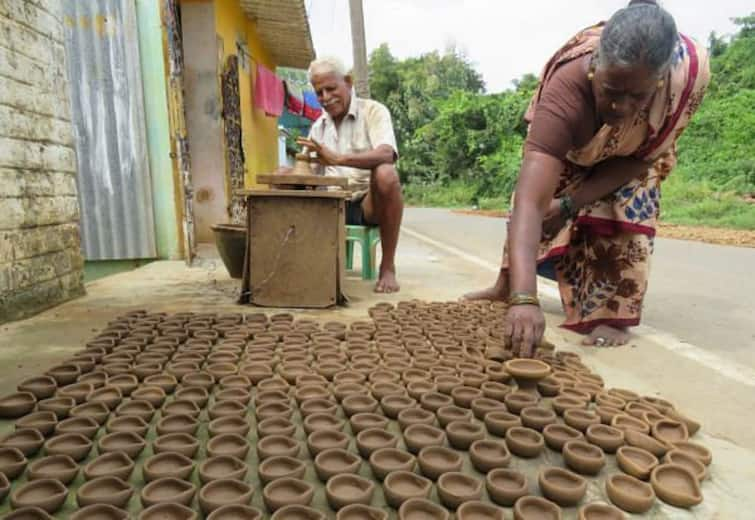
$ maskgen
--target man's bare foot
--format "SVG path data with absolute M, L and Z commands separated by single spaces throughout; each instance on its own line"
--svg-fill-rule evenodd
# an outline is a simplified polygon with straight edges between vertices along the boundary
M 400 287 L 396 279 L 395 270 L 395 266 L 385 267 L 381 266 L 378 280 L 375 286 L 374 291 L 378 293 L 390 293 L 399 292 Z
M 485 289 L 471 292 L 464 294 L 461 299 L 469 301 L 479 300 L 502 301 L 506 301 L 509 296 L 507 273 L 500 269 L 498 277 L 494 285 Z
M 630 335 L 626 329 L 620 329 L 605 325 L 598 325 L 582 342 L 582 344 L 588 346 L 618 346 L 626 344 L 629 340 Z

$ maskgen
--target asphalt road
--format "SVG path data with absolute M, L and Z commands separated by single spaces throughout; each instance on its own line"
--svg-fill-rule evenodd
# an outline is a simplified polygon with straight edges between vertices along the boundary
M 643 323 L 730 360 L 755 368 L 755 277 L 752 272 L 755 267 L 755 249 L 713 245 L 695 242 L 667 239 L 657 239 L 651 269 L 651 276 L 643 314 Z M 405 211 L 403 226 L 448 246 L 453 247 L 492 263 L 499 263 L 506 230 L 505 219 L 460 214 L 440 209 L 410 208 Z M 459 288 L 462 293 L 476 288 Z M 479 268 L 470 263 L 470 270 Z

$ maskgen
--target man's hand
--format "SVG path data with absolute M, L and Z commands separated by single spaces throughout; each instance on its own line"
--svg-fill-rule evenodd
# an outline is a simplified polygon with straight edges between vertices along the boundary
M 519 357 L 529 358 L 534 356 L 536 347 L 539 345 L 544 333 L 545 327 L 545 322 L 543 313 L 539 306 L 532 305 L 515 305 L 508 308 L 505 320 L 505 335 L 511 339 L 512 349 L 515 355 L 518 353 Z
M 324 145 L 308 138 L 300 137 L 297 140 L 297 144 L 317 153 L 319 162 L 325 166 L 339 166 L 341 163 L 341 156 L 337 153 Z

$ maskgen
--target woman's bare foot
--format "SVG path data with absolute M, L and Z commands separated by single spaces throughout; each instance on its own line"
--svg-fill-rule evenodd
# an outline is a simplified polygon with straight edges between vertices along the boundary
M 506 301 L 509 296 L 507 273 L 500 269 L 498 277 L 494 285 L 485 289 L 471 292 L 464 294 L 461 299 L 470 301 L 479 300 L 502 301 Z
M 629 340 L 630 335 L 626 329 L 616 328 L 606 325 L 599 325 L 588 335 L 583 339 L 582 344 L 588 346 L 618 346 L 626 344 Z
M 381 264 L 378 280 L 375 286 L 374 291 L 378 293 L 390 293 L 399 292 L 400 287 L 396 279 L 395 270 L 395 266 L 387 267 L 383 267 Z

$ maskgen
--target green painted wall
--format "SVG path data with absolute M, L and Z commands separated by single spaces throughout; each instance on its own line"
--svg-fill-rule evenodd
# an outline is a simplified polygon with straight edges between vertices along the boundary
M 160 9 L 162 2 L 155 0 L 136 0 L 140 55 L 150 167 L 151 171 L 153 200 L 158 257 L 165 259 L 178 259 L 182 257 L 178 232 L 180 224 L 177 209 L 172 162 L 170 156 L 170 130 L 167 100 L 166 73 L 165 69 Z

